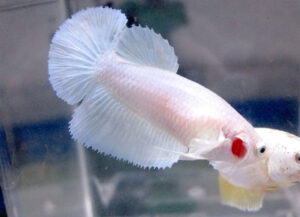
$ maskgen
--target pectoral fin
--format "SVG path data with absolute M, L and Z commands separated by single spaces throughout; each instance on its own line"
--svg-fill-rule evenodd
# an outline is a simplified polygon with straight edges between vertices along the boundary
M 258 210 L 262 207 L 263 195 L 264 197 L 264 192 L 250 190 L 236 186 L 233 185 L 226 180 L 220 175 L 219 176 L 219 189 L 222 203 L 243 210 L 254 211 Z
M 195 138 L 190 141 L 188 154 L 195 156 L 196 156 L 201 159 L 205 159 L 211 161 L 220 161 L 231 162 L 236 161 L 236 158 L 232 155 L 231 150 L 231 140 L 224 137 L 223 133 L 221 130 L 218 137 L 216 140 L 207 140 L 199 138 Z
M 219 142 L 210 141 L 199 139 L 192 139 L 187 153 L 181 153 L 180 158 L 180 160 L 207 160 L 207 158 L 202 155 L 206 153 L 207 153 L 216 148 L 219 144 Z

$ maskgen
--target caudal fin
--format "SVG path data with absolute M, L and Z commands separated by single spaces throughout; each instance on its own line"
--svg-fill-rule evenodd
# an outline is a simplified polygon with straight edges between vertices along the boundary
M 78 12 L 65 22 L 59 29 L 54 36 L 50 47 L 48 67 L 49 75 L 49 79 L 58 96 L 70 104 L 75 104 L 81 101 L 93 88 L 95 84 L 95 76 L 97 73 L 97 62 L 100 61 L 103 55 L 113 50 L 118 40 L 117 38 L 119 34 L 126 26 L 127 18 L 118 10 L 100 7 L 98 8 L 91 8 Z

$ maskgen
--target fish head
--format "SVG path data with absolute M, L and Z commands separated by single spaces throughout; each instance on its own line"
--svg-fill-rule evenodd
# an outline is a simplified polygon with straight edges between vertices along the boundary
M 265 144 L 264 156 L 268 159 L 265 161 L 266 165 L 266 172 L 269 179 L 269 186 L 273 186 L 275 188 L 280 188 L 289 186 L 294 184 L 300 181 L 300 138 L 292 134 L 282 131 L 273 129 L 265 128 L 256 128 L 257 132 L 262 139 L 266 145 Z M 261 149 L 257 149 L 258 151 Z

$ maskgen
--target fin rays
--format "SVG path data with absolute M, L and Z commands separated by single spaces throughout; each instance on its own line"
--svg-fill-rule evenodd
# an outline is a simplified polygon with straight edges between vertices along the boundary
M 179 159 L 179 152 L 183 152 L 187 149 L 181 143 L 150 121 L 138 115 L 119 101 L 104 88 L 101 79 L 101 73 L 111 73 L 107 70 L 101 69 L 100 61 L 113 52 L 124 60 L 136 65 L 160 68 L 170 72 L 176 72 L 178 68 L 177 58 L 173 49 L 166 40 L 148 28 L 138 27 L 126 28 L 127 19 L 120 11 L 108 8 L 89 8 L 75 14 L 62 25 L 53 38 L 49 53 L 49 79 L 58 96 L 68 103 L 73 105 L 83 101 L 75 110 L 73 117 L 70 123 L 70 130 L 73 137 L 80 142 L 97 150 L 144 167 L 155 167 L 162 168 L 170 166 Z M 154 145 L 170 151 L 170 152 L 155 149 Z
M 179 159 L 179 152 L 185 152 L 186 148 L 178 141 L 168 134 L 141 117 L 134 113 L 116 100 L 101 87 L 96 87 L 75 111 L 73 118 L 70 123 L 70 130 L 72 135 L 75 139 L 89 147 L 99 151 L 133 163 L 143 167 L 153 167 L 162 168 L 169 167 Z M 171 151 L 168 152 L 156 149 L 155 146 Z
M 103 53 L 109 50 L 113 50 L 115 37 L 126 27 L 127 20 L 124 14 L 120 13 L 120 11 L 107 8 L 91 8 L 79 12 L 74 15 L 63 24 L 53 37 L 49 53 L 49 79 L 58 96 L 70 104 L 75 104 L 82 100 L 93 88 L 94 85 L 97 85 L 94 78 L 95 74 L 100 72 L 96 69 L 96 63 Z
M 168 41 L 164 39 L 158 34 L 146 27 L 145 28 L 137 26 L 133 26 L 132 28 L 126 29 L 122 32 L 120 40 L 116 48 L 116 53 L 122 58 L 134 64 L 139 65 L 146 66 L 150 66 L 166 70 L 170 72 L 177 72 L 178 68 L 177 58 L 174 52 L 174 49 L 169 45 Z
M 222 201 L 222 203 L 235 207 L 242 210 L 254 211 L 259 210 L 262 206 L 262 202 L 264 194 L 264 192 L 261 192 L 243 188 L 236 186 L 233 185 L 226 180 L 219 174 L 219 186 L 220 194 Z

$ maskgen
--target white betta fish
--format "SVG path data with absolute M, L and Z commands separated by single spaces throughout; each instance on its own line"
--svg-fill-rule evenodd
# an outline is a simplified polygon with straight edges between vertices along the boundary
M 156 168 L 170 167 L 179 160 L 193 160 L 204 159 L 209 161 L 220 174 L 220 192 L 223 203 L 245 210 L 256 210 L 261 207 L 263 195 L 266 192 L 298 180 L 300 176 L 283 172 L 280 164 L 288 166 L 286 162 L 276 162 L 276 158 L 281 152 L 276 149 L 268 150 L 269 141 L 273 134 L 262 130 L 256 130 L 244 118 L 219 96 L 202 86 L 177 74 L 178 67 L 177 58 L 172 47 L 158 34 L 146 27 L 126 28 L 127 18 L 118 10 L 100 7 L 87 9 L 79 12 L 65 22 L 56 33 L 52 41 L 49 54 L 49 79 L 58 96 L 71 105 L 77 105 L 70 124 L 70 131 L 74 139 L 98 151 L 132 163 L 141 167 Z M 289 157 L 293 153 L 288 153 L 283 159 Z

